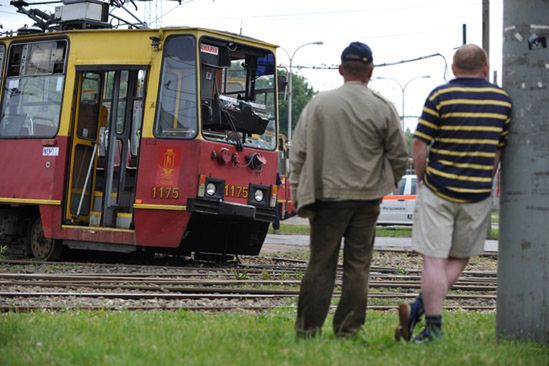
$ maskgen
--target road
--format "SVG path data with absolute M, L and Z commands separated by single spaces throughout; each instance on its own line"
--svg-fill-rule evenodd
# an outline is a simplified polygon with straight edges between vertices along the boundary
M 284 235 L 268 234 L 264 244 L 275 244 L 305 246 L 309 245 L 309 236 L 305 235 Z M 374 247 L 383 247 L 388 248 L 392 247 L 397 248 L 411 248 L 411 238 L 376 237 Z M 486 240 L 484 250 L 488 252 L 494 252 L 498 250 L 498 240 Z M 305 219 L 297 217 L 291 218 L 282 222 L 289 224 L 301 224 L 308 225 L 308 221 Z

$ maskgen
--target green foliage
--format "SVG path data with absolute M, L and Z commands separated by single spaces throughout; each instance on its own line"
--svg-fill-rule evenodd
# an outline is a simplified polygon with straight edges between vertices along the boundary
M 407 145 L 408 153 L 411 158 L 412 155 L 412 148 L 413 132 L 411 132 L 408 128 L 404 133 Z
M 411 237 L 411 227 L 378 227 L 376 230 L 376 237 Z M 310 226 L 305 224 L 286 224 L 282 223 L 279 230 L 279 234 L 286 235 L 310 235 Z M 272 234 L 274 229 L 270 228 L 268 233 Z
M 310 227 L 309 225 L 301 224 L 289 224 L 281 223 L 280 228 L 278 231 L 278 234 L 287 235 L 309 235 L 310 233 Z M 271 226 L 269 229 L 269 234 L 272 234 L 274 231 Z
M 248 280 L 249 278 L 248 274 L 246 272 L 238 271 L 234 271 L 234 275 L 236 280 Z
M 292 88 L 293 92 L 292 105 L 292 125 L 294 129 L 296 127 L 301 112 L 305 106 L 312 98 L 317 93 L 302 76 L 292 74 Z M 280 131 L 287 136 L 288 118 L 288 95 L 284 100 L 283 90 L 280 90 L 281 93 L 279 99 L 279 113 Z M 286 71 L 280 70 L 278 74 L 287 76 Z
M 376 237 L 396 237 L 407 238 L 411 237 L 412 226 L 396 226 L 394 227 L 377 227 L 376 232 Z M 277 234 L 288 235 L 310 235 L 310 226 L 302 224 L 282 224 Z M 499 228 L 491 228 L 489 233 L 487 239 L 492 240 L 498 240 L 499 234 Z M 274 229 L 270 228 L 268 233 L 272 234 Z
M 380 227 L 376 228 L 376 236 L 379 237 L 392 237 L 411 238 L 412 228 L 411 226 L 404 227 L 402 226 L 396 226 L 394 227 Z
M 336 339 L 331 329 L 331 318 L 326 322 L 323 335 L 317 339 L 299 340 L 295 338 L 293 327 L 295 319 L 294 307 L 279 311 L 263 313 L 230 313 L 210 314 L 186 312 L 82 312 L 17 314 L 9 313 L 0 315 L 0 364 L 7 365 L 238 365 L 401 365 L 549 365 L 549 346 L 540 344 L 495 339 L 495 313 L 476 313 L 448 312 L 444 314 L 445 337 L 436 343 L 419 345 L 394 341 L 393 332 L 397 319 L 395 312 L 369 312 L 365 330 L 353 339 Z

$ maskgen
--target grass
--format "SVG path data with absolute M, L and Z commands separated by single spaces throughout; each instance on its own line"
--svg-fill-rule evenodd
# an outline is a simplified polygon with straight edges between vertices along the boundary
M 89 312 L 82 311 L 57 313 L 0 314 L 0 365 L 259 365 L 470 365 L 549 365 L 549 346 L 529 342 L 497 341 L 495 334 L 495 315 L 491 313 L 473 313 L 449 312 L 445 314 L 445 339 L 432 344 L 422 345 L 395 342 L 392 335 L 396 319 L 395 313 L 369 312 L 365 332 L 353 339 L 343 340 L 334 338 L 328 321 L 322 337 L 311 340 L 296 340 L 293 332 L 294 312 L 289 310 L 258 314 L 235 313 L 207 314 L 182 311 L 170 312 Z
M 407 238 L 411 237 L 412 229 L 410 225 L 410 227 L 396 226 L 393 227 L 377 227 L 376 232 L 376 237 L 400 237 Z M 286 224 L 282 223 L 279 230 L 278 234 L 285 235 L 309 235 L 310 226 L 305 224 Z M 488 235 L 487 239 L 493 240 L 497 240 L 499 236 L 499 229 L 491 228 L 490 232 Z M 271 226 L 268 234 L 273 234 L 274 232 Z
M 380 237 L 411 237 L 411 227 L 378 227 L 376 230 L 376 235 Z M 286 224 L 282 223 L 278 234 L 285 235 L 309 235 L 310 226 L 306 224 Z M 269 230 L 269 234 L 273 234 L 274 232 L 271 226 Z
M 491 220 L 492 224 L 499 224 L 499 210 L 497 209 L 493 209 L 491 213 Z

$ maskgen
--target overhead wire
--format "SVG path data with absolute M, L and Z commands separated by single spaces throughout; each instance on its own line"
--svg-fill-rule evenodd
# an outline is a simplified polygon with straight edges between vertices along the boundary
M 373 65 L 376 67 L 381 67 L 394 66 L 423 60 L 435 57 L 441 57 L 444 62 L 444 68 L 443 79 L 445 80 L 447 79 L 446 75 L 448 70 L 448 64 L 445 56 L 440 53 L 436 53 L 432 54 L 398 61 L 389 62 Z M 339 65 L 296 65 L 291 67 L 297 69 L 326 70 L 335 70 L 339 68 Z M 280 67 L 287 67 L 282 65 L 277 66 Z
M 189 0 L 187 1 L 181 0 L 175 7 L 170 10 L 169 10 L 152 21 L 151 23 L 154 23 L 160 20 L 169 14 L 174 11 L 182 5 L 186 5 L 187 4 L 196 1 L 194 0 Z
M 383 12 L 405 11 L 413 9 L 426 9 L 436 7 L 445 7 L 440 1 L 436 1 L 429 4 L 419 5 L 398 6 L 386 7 L 379 7 L 349 10 L 323 11 L 292 12 L 266 15 L 256 15 L 258 14 L 251 15 L 228 17 L 223 17 L 224 20 L 239 19 L 262 19 L 285 18 L 309 18 L 327 16 L 335 16 L 360 13 Z M 461 5 L 463 7 L 478 5 L 478 0 L 462 0 Z M 211 17 L 209 18 L 194 19 L 197 20 L 218 20 L 220 17 Z M 502 1 L 492 1 L 492 3 L 502 3 Z

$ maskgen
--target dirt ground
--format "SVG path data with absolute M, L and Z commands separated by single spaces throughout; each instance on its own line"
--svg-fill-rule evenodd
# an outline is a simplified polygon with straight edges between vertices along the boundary
M 422 266 L 422 256 L 410 250 L 405 250 L 397 249 L 393 250 L 389 249 L 375 249 L 372 261 L 372 266 L 387 267 L 396 268 L 403 271 L 412 270 L 421 270 Z M 281 257 L 299 260 L 307 260 L 309 256 L 309 250 L 307 246 L 297 245 L 266 244 L 262 247 L 261 256 L 266 257 Z M 468 271 L 493 272 L 497 272 L 497 256 L 492 254 L 488 254 L 471 258 L 469 263 L 465 270 Z M 342 257 L 340 254 L 340 262 Z

